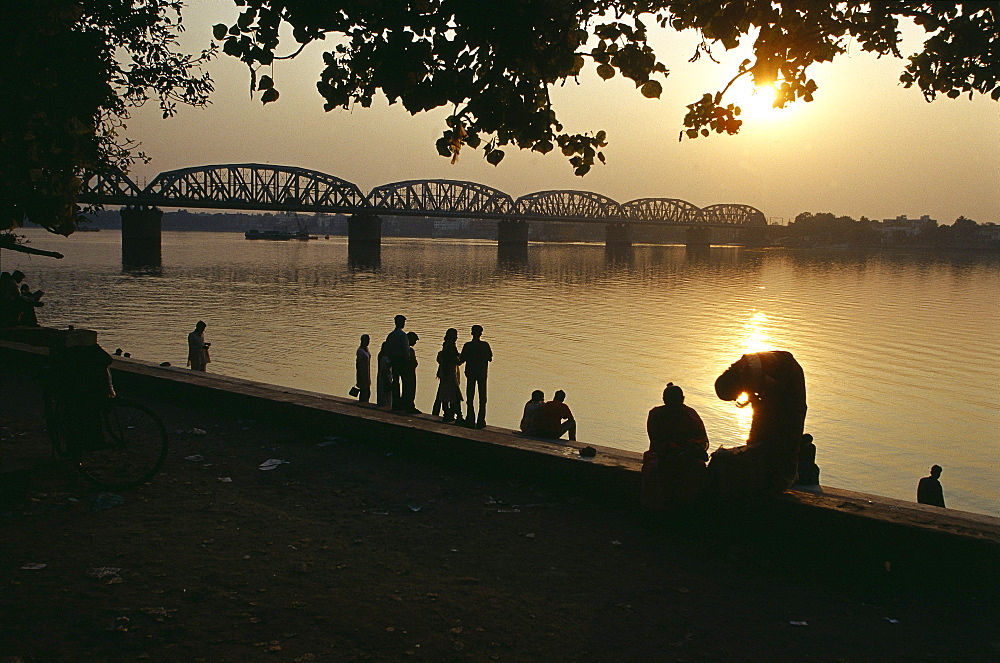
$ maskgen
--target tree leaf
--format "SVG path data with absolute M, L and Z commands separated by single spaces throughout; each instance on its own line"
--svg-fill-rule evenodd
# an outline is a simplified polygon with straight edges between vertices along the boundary
M 272 88 L 265 90 L 261 98 L 263 104 L 267 104 L 275 101 L 278 99 L 279 95 L 278 91 L 272 87 Z
M 607 80 L 615 76 L 615 68 L 608 64 L 602 64 L 597 67 L 597 73 L 602 79 Z
M 647 98 L 660 98 L 662 91 L 662 86 L 657 80 L 650 80 L 642 85 L 641 90 L 642 95 Z

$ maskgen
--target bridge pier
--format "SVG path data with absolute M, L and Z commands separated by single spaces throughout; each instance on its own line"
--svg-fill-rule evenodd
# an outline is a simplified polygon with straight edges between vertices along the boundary
M 707 227 L 698 227 L 692 226 L 687 228 L 686 239 L 686 245 L 689 247 L 706 247 L 710 246 L 712 237 L 711 228 Z
M 122 262 L 124 268 L 131 268 L 153 266 L 161 266 L 161 233 L 163 212 L 156 207 L 138 206 L 125 206 L 120 209 L 120 215 L 122 223 L 121 238 Z
M 750 226 L 742 228 L 738 231 L 738 236 L 739 242 L 745 246 L 752 247 L 762 247 L 770 245 L 767 226 Z
M 528 242 L 528 235 L 529 227 L 528 222 L 522 219 L 506 219 L 498 221 L 498 234 L 497 232 L 498 245 L 503 246 L 522 246 L 526 249 Z
M 632 244 L 631 228 L 629 224 L 625 223 L 608 223 L 606 226 L 606 247 L 610 248 L 621 249 L 630 248 Z
M 522 263 L 527 261 L 528 238 L 529 226 L 528 222 L 522 219 L 503 219 L 498 222 L 497 230 L 498 250 L 498 258 L 503 262 L 513 262 Z
M 352 215 L 348 220 L 348 260 L 352 267 L 365 268 L 374 268 L 379 266 L 380 262 L 381 236 L 381 218 L 373 214 L 363 212 Z

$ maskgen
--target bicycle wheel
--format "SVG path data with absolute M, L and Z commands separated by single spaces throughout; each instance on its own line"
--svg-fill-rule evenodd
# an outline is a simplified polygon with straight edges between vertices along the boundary
M 107 488 L 123 488 L 145 483 L 159 470 L 165 460 L 167 451 L 167 432 L 160 418 L 147 407 L 124 399 L 117 398 L 110 401 L 107 408 L 101 413 L 103 440 L 100 444 L 87 444 L 79 452 L 78 461 L 81 474 L 96 485 Z

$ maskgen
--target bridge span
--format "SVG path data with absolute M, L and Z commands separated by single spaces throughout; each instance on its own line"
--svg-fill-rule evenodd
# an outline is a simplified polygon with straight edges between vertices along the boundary
M 568 190 L 540 191 L 515 198 L 500 190 L 473 182 L 434 179 L 397 182 L 374 187 L 366 196 L 356 184 L 321 172 L 295 167 L 259 164 L 223 164 L 187 168 L 160 173 L 142 190 L 121 171 L 85 174 L 80 202 L 122 206 L 122 261 L 131 264 L 159 264 L 162 207 L 349 214 L 349 253 L 366 256 L 363 262 L 378 261 L 382 217 L 454 218 L 496 220 L 498 247 L 509 255 L 526 252 L 530 222 L 604 224 L 608 249 L 630 248 L 634 228 L 646 226 L 673 226 L 686 228 L 688 245 L 709 245 L 713 228 L 728 228 L 752 242 L 767 224 L 762 211 L 745 204 L 716 204 L 702 209 L 684 200 L 668 198 L 643 198 L 621 203 L 596 192 Z

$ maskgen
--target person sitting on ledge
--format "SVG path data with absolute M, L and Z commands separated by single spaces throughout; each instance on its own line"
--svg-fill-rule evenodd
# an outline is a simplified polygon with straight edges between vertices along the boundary
M 531 394 L 530 400 L 525 404 L 522 417 L 519 426 L 521 432 L 528 435 L 533 435 L 537 434 L 535 419 L 538 410 L 544 400 L 544 393 L 540 390 L 534 390 Z
M 661 510 L 695 501 L 700 495 L 704 487 L 709 440 L 702 420 L 694 409 L 684 404 L 683 389 L 669 382 L 662 393 L 663 405 L 652 408 L 649 412 L 647 420 L 647 432 L 651 447 L 644 453 L 641 478 L 641 504 L 648 509 Z
M 19 323 L 20 326 L 27 326 L 38 327 L 39 325 L 35 308 L 45 305 L 40 300 L 44 293 L 40 290 L 32 292 L 27 284 L 23 282 L 23 275 L 19 271 L 14 274 L 21 274 L 20 290 L 19 291 L 21 303 L 21 315 Z
M 917 502 L 921 504 L 931 505 L 945 508 L 945 504 L 943 494 L 943 490 L 939 478 L 943 470 L 941 466 L 935 464 L 930 469 L 930 475 L 921 479 L 918 484 L 917 495 Z
M 3 271 L 0 275 L 0 327 L 12 327 L 16 326 L 20 318 L 20 306 L 19 308 L 20 295 L 17 286 L 9 272 Z
M 807 433 L 802 436 L 802 442 L 799 449 L 797 486 L 818 486 L 820 470 L 818 466 L 815 462 L 816 454 L 816 447 L 813 441 L 813 436 Z
M 564 402 L 566 394 L 561 390 L 557 390 L 554 395 L 553 400 L 541 403 L 536 411 L 534 423 L 537 436 L 555 439 L 559 439 L 564 433 L 568 433 L 569 440 L 576 441 L 577 424 L 570 409 Z

